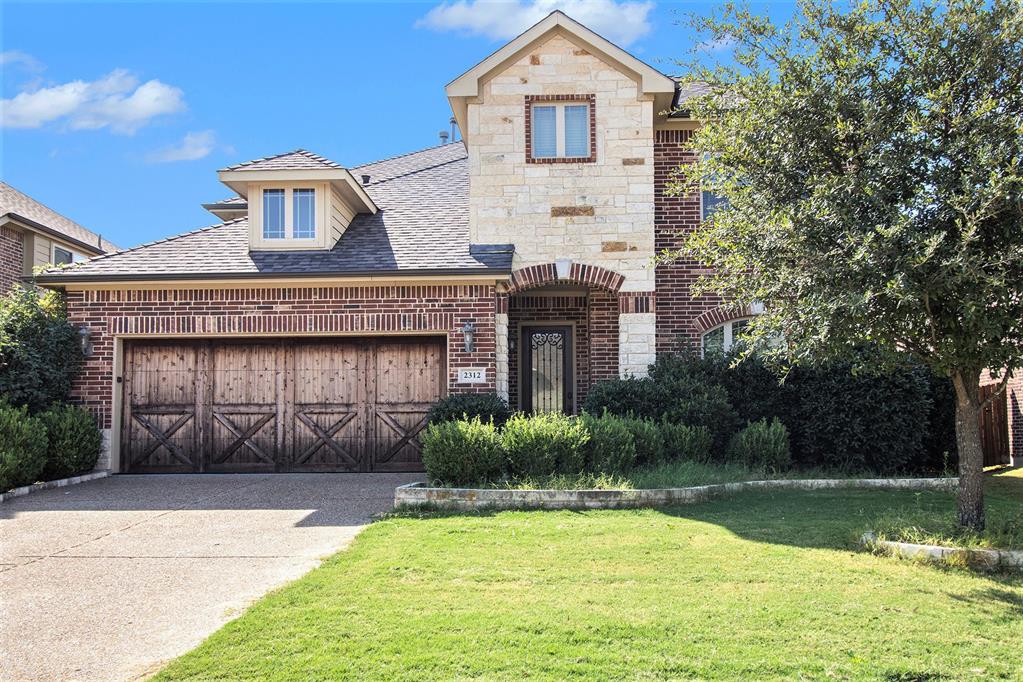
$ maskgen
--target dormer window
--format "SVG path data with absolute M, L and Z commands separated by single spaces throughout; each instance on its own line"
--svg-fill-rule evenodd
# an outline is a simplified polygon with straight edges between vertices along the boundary
M 264 188 L 262 192 L 262 229 L 263 239 L 316 239 L 317 191 L 313 188 Z M 290 203 L 291 211 L 286 210 Z
M 596 161 L 596 136 L 594 128 L 594 112 L 595 98 L 591 95 L 574 96 L 570 95 L 550 95 L 546 96 L 526 96 L 527 163 L 579 163 Z

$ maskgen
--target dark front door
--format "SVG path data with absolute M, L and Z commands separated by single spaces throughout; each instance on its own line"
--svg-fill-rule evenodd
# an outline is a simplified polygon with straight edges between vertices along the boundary
M 568 413 L 574 412 L 574 384 L 572 356 L 572 329 L 568 326 L 544 326 L 540 327 L 524 327 L 523 332 L 524 341 L 521 345 L 523 374 L 522 389 L 522 407 L 525 412 L 549 412 L 558 411 Z

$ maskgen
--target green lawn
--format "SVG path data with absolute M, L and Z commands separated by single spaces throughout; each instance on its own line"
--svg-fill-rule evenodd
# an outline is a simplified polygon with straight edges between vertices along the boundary
M 843 490 L 811 493 L 749 493 L 676 510 L 541 512 L 393 517 L 371 525 L 353 545 L 304 578 L 272 594 L 161 673 L 158 679 L 608 679 L 851 679 L 896 680 L 1023 679 L 1023 577 L 979 575 L 875 556 L 856 549 L 857 536 L 890 509 L 953 508 L 951 494 Z M 991 486 L 991 504 L 999 508 L 1023 507 L 1023 477 L 1016 475 Z

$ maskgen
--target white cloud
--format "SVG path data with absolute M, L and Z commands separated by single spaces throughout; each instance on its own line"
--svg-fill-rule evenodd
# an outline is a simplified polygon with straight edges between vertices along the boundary
M 50 122 L 63 121 L 72 129 L 97 129 L 107 127 L 117 133 L 130 134 L 149 123 L 154 117 L 177 112 L 185 108 L 183 91 L 154 79 L 139 85 L 138 80 L 126 70 L 117 69 L 95 81 L 77 80 L 54 86 L 22 91 L 12 98 L 0 100 L 0 117 L 3 127 L 18 128 L 38 128 Z
M 31 55 L 19 50 L 7 50 L 0 53 L 0 66 L 10 67 L 16 65 L 27 71 L 34 72 L 41 72 L 45 67 L 41 62 Z
M 442 31 L 451 30 L 486 36 L 493 39 L 510 40 L 558 8 L 574 19 L 613 42 L 623 45 L 631 44 L 650 30 L 648 16 L 655 4 L 650 1 L 624 0 L 620 2 L 613 0 L 515 0 L 503 2 L 495 2 L 484 0 L 456 0 L 452 2 L 444 2 L 430 10 L 416 25 Z
M 186 134 L 180 143 L 151 153 L 147 156 L 147 160 L 152 163 L 161 163 L 198 160 L 208 156 L 215 147 L 215 133 L 211 129 L 206 131 L 190 132 Z

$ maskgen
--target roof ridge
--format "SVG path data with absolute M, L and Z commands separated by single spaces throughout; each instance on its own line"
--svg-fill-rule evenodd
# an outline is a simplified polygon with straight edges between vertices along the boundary
M 438 149 L 460 143 L 464 144 L 462 140 L 449 142 L 397 155 L 351 167 L 349 170 L 354 171 L 364 167 L 392 161 L 425 152 Z
M 222 168 L 217 172 L 236 170 L 259 163 L 270 161 L 294 154 L 300 155 L 312 160 L 337 168 L 342 168 L 344 167 L 332 160 L 309 151 L 303 148 L 298 148 L 284 152 L 255 159 Z
M 142 243 L 135 246 L 116 251 L 98 255 L 79 262 L 84 264 L 110 258 L 129 253 L 158 244 L 170 242 L 179 239 L 226 226 L 248 219 L 248 216 L 243 216 L 229 221 L 225 221 L 217 224 L 207 226 L 160 239 Z

